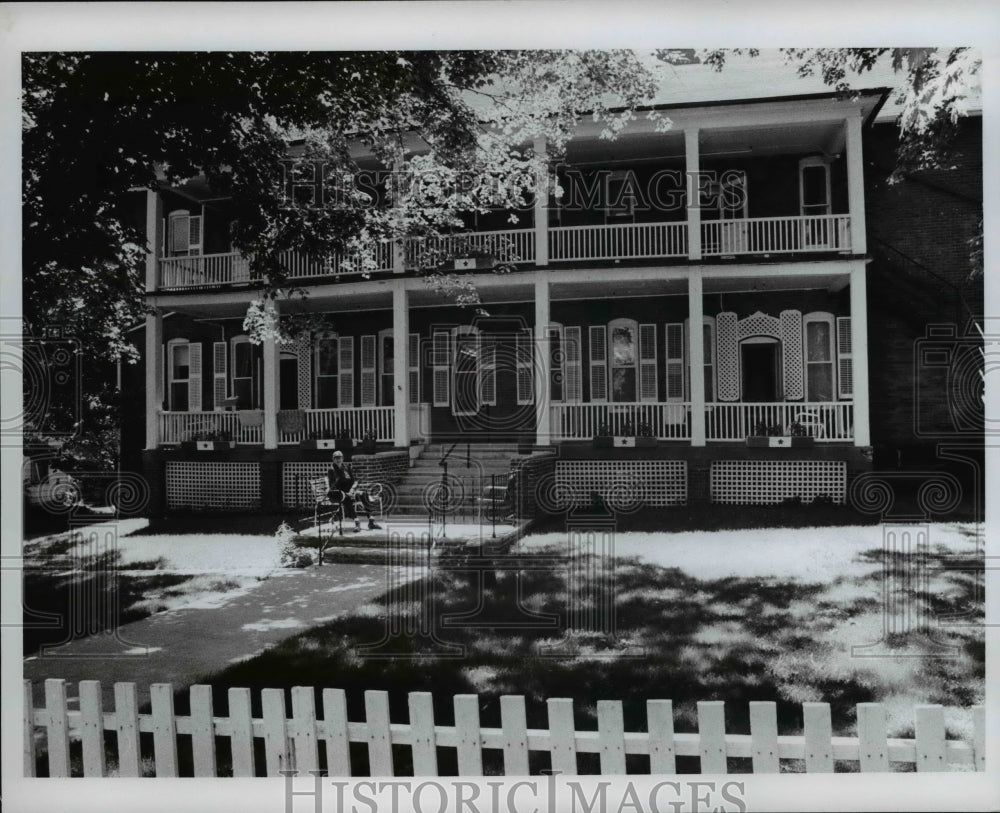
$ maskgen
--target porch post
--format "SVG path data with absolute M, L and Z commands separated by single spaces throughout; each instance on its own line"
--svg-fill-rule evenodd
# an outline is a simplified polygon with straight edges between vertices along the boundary
M 394 446 L 409 448 L 410 438 L 408 421 L 409 415 L 409 376 L 408 353 L 409 321 L 407 292 L 401 279 L 394 282 L 392 297 L 393 311 L 393 362 Z
M 154 313 L 147 313 L 145 324 L 145 381 L 146 403 L 146 450 L 155 450 L 158 445 L 158 414 L 163 402 L 162 350 L 163 336 L 162 316 L 158 308 Z
M 689 349 L 689 374 L 691 405 L 691 446 L 706 446 L 706 438 L 704 368 L 703 298 L 703 282 L 700 268 L 690 268 L 688 275 Z
M 263 439 L 265 449 L 277 449 L 278 445 L 277 419 L 278 403 L 278 380 L 279 370 L 277 345 L 272 334 L 268 333 L 264 338 L 262 347 L 263 365 L 263 406 L 264 410 Z M 274 307 L 277 314 L 277 302 L 273 302 Z
M 550 350 L 547 340 L 547 330 L 550 323 L 550 299 L 549 282 L 546 277 L 535 282 L 535 316 L 534 347 L 534 397 L 536 420 L 536 445 L 547 446 L 551 443 L 549 383 L 550 377 Z
M 848 202 L 851 224 L 850 228 L 851 254 L 867 254 L 866 233 L 866 222 L 864 192 L 864 170 L 862 150 L 861 118 L 859 113 L 846 119 L 844 123 L 848 182 Z
M 147 188 L 146 195 L 146 237 L 148 248 L 146 259 L 145 292 L 150 293 L 156 291 L 158 286 L 158 262 L 161 243 L 162 217 L 162 203 L 158 192 Z
M 536 155 L 540 156 L 545 163 L 545 168 L 536 178 L 534 208 L 534 231 L 535 265 L 540 266 L 547 266 L 549 262 L 548 229 L 548 198 L 549 194 L 548 183 L 547 151 L 546 138 L 537 136 L 534 140 L 534 148 Z
M 696 127 L 684 130 L 685 142 L 685 170 L 686 174 L 688 258 L 692 260 L 702 260 L 700 197 L 699 182 L 700 163 L 699 152 L 699 131 Z
M 852 352 L 854 445 L 860 447 L 871 445 L 870 428 L 868 365 L 866 274 L 865 262 L 859 261 L 851 271 L 850 284 L 851 344 Z

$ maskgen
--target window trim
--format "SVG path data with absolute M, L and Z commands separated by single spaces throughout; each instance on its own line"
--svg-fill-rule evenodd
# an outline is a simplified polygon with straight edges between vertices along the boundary
M 637 320 L 629 317 L 620 317 L 608 322 L 606 335 L 607 351 L 607 366 L 608 402 L 625 404 L 632 403 L 638 403 L 639 389 L 639 324 Z M 634 389 L 631 400 L 618 401 L 614 400 L 614 374 L 616 369 L 628 369 L 628 365 L 616 365 L 614 359 L 614 331 L 616 327 L 629 327 L 633 328 L 634 346 L 634 359 L 631 366 L 634 373 Z
M 186 338 L 174 338 L 167 341 L 166 345 L 167 371 L 167 407 L 170 412 L 189 412 L 191 384 L 191 342 Z M 174 348 L 182 346 L 187 347 L 189 356 L 188 361 L 188 374 L 186 379 L 175 379 Z M 175 383 L 184 383 L 187 387 L 183 406 L 174 404 L 173 387 Z
M 318 334 L 314 337 L 312 358 L 313 356 L 312 372 L 313 394 L 312 404 L 318 409 L 339 408 L 340 342 L 340 337 L 338 333 L 333 331 L 327 331 Z M 325 341 L 336 341 L 336 348 L 333 355 L 335 372 L 331 374 L 321 374 L 320 355 L 320 344 Z M 333 391 L 335 404 L 331 406 L 319 406 L 320 400 L 320 378 L 327 379 L 334 379 Z

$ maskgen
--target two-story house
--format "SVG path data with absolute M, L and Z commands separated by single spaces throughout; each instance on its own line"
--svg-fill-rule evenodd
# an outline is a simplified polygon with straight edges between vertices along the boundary
M 470 219 L 468 232 L 440 242 L 456 272 L 471 274 L 489 317 L 456 306 L 421 278 L 427 244 L 382 245 L 368 278 L 334 260 L 289 256 L 290 277 L 309 294 L 293 307 L 328 314 L 334 327 L 287 345 L 250 343 L 242 324 L 254 288 L 245 259 L 230 248 L 228 203 L 197 181 L 147 196 L 147 302 L 154 309 L 134 335 L 143 355 L 144 411 L 125 427 L 124 446 L 142 447 L 142 466 L 154 489 L 154 510 L 277 507 L 301 502 L 303 477 L 323 471 L 330 452 L 309 447 L 316 438 L 376 436 L 380 455 L 359 460 L 374 477 L 404 478 L 411 457 L 443 444 L 481 444 L 517 454 L 555 450 L 554 479 L 577 496 L 633 486 L 650 506 L 705 499 L 722 502 L 779 502 L 789 497 L 845 499 L 851 476 L 870 468 L 875 444 L 871 361 L 885 350 L 873 344 L 866 187 L 873 175 L 864 150 L 889 92 L 877 87 L 844 99 L 829 91 L 794 93 L 762 85 L 757 96 L 689 98 L 661 106 L 674 125 L 665 134 L 639 116 L 615 142 L 599 139 L 598 125 L 583 124 L 551 175 L 564 194 L 542 195 L 511 225 L 505 212 Z M 192 440 L 231 437 L 234 448 L 191 449 Z M 498 260 L 513 264 L 511 273 L 492 273 Z

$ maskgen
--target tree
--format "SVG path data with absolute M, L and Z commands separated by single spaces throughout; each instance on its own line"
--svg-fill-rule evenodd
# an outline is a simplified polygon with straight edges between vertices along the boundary
M 110 365 L 98 376 L 96 363 L 135 358 L 124 331 L 142 315 L 145 244 L 144 220 L 130 215 L 129 191 L 153 188 L 201 175 L 218 194 L 232 197 L 234 213 L 233 244 L 252 259 L 252 271 L 267 284 L 264 300 L 248 311 L 250 326 L 257 338 L 274 327 L 267 301 L 288 283 L 280 254 L 290 249 L 322 257 L 340 253 L 362 260 L 376 242 L 406 235 L 432 236 L 459 223 L 459 213 L 497 207 L 524 208 L 543 162 L 531 146 L 541 136 L 559 151 L 584 113 L 604 122 L 607 138 L 615 135 L 656 87 L 648 68 L 630 51 L 383 52 L 358 53 L 28 53 L 23 56 L 23 312 L 29 331 L 57 323 L 78 339 L 89 364 L 83 403 L 106 404 L 113 383 Z M 283 198 L 282 163 L 291 140 L 301 140 L 306 158 L 324 164 L 331 178 L 352 178 L 359 168 L 349 148 L 360 141 L 401 180 L 378 206 L 351 182 L 340 184 L 340 206 L 296 206 Z M 475 301 L 474 293 L 440 275 L 439 285 L 465 301 Z M 403 133 L 415 133 L 420 149 L 408 148 Z

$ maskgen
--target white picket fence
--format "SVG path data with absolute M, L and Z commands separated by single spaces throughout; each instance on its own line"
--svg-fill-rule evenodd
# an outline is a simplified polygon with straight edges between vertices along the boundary
M 283 689 L 261 691 L 261 718 L 252 717 L 250 688 L 228 688 L 228 718 L 214 715 L 211 686 L 198 685 L 190 687 L 190 716 L 175 715 L 173 686 L 159 683 L 150 687 L 150 714 L 140 714 L 135 683 L 114 684 L 115 712 L 104 712 L 100 681 L 79 682 L 78 710 L 70 711 L 64 679 L 45 680 L 45 707 L 34 709 L 31 681 L 24 681 L 24 753 L 26 774 L 31 776 L 44 741 L 50 777 L 71 776 L 70 740 L 82 741 L 82 775 L 92 778 L 109 774 L 104 732 L 116 732 L 116 775 L 133 778 L 145 774 L 139 736 L 152 734 L 152 770 L 158 777 L 179 775 L 178 736 L 190 737 L 194 776 L 217 776 L 216 737 L 229 737 L 233 776 L 253 777 L 261 766 L 270 777 L 282 770 L 320 770 L 320 743 L 324 743 L 325 769 L 330 776 L 351 776 L 350 743 L 367 744 L 370 773 L 375 776 L 394 776 L 393 745 L 410 746 L 414 776 L 438 776 L 437 747 L 456 748 L 459 776 L 483 776 L 483 749 L 502 749 L 504 775 L 529 775 L 529 751 L 549 752 L 552 769 L 569 775 L 578 774 L 577 754 L 598 754 L 601 774 L 625 775 L 627 754 L 648 755 L 651 774 L 675 774 L 677 757 L 699 757 L 702 773 L 727 773 L 727 758 L 750 758 L 753 773 L 780 773 L 780 760 L 802 760 L 807 772 L 832 773 L 837 761 L 856 763 L 861 772 L 886 772 L 894 762 L 920 771 L 985 770 L 985 709 L 973 707 L 973 742 L 946 739 L 943 706 L 933 705 L 915 707 L 915 739 L 887 738 L 885 708 L 877 703 L 857 704 L 857 737 L 833 737 L 829 704 L 803 703 L 803 735 L 778 735 L 776 705 L 772 702 L 749 703 L 751 735 L 727 734 L 723 701 L 702 701 L 697 704 L 698 733 L 675 733 L 671 700 L 647 700 L 647 731 L 625 732 L 621 700 L 600 700 L 597 704 L 597 731 L 576 731 L 572 699 L 559 698 L 547 700 L 548 729 L 528 729 L 524 696 L 500 697 L 501 728 L 481 727 L 479 695 L 454 695 L 454 725 L 435 724 L 431 693 L 409 693 L 409 723 L 390 722 L 388 692 L 365 691 L 365 722 L 348 721 L 345 691 L 331 688 L 321 690 L 322 718 L 317 718 L 316 691 L 310 687 L 291 688 L 291 717 L 287 716 Z M 262 739 L 265 766 L 255 765 L 255 737 Z

